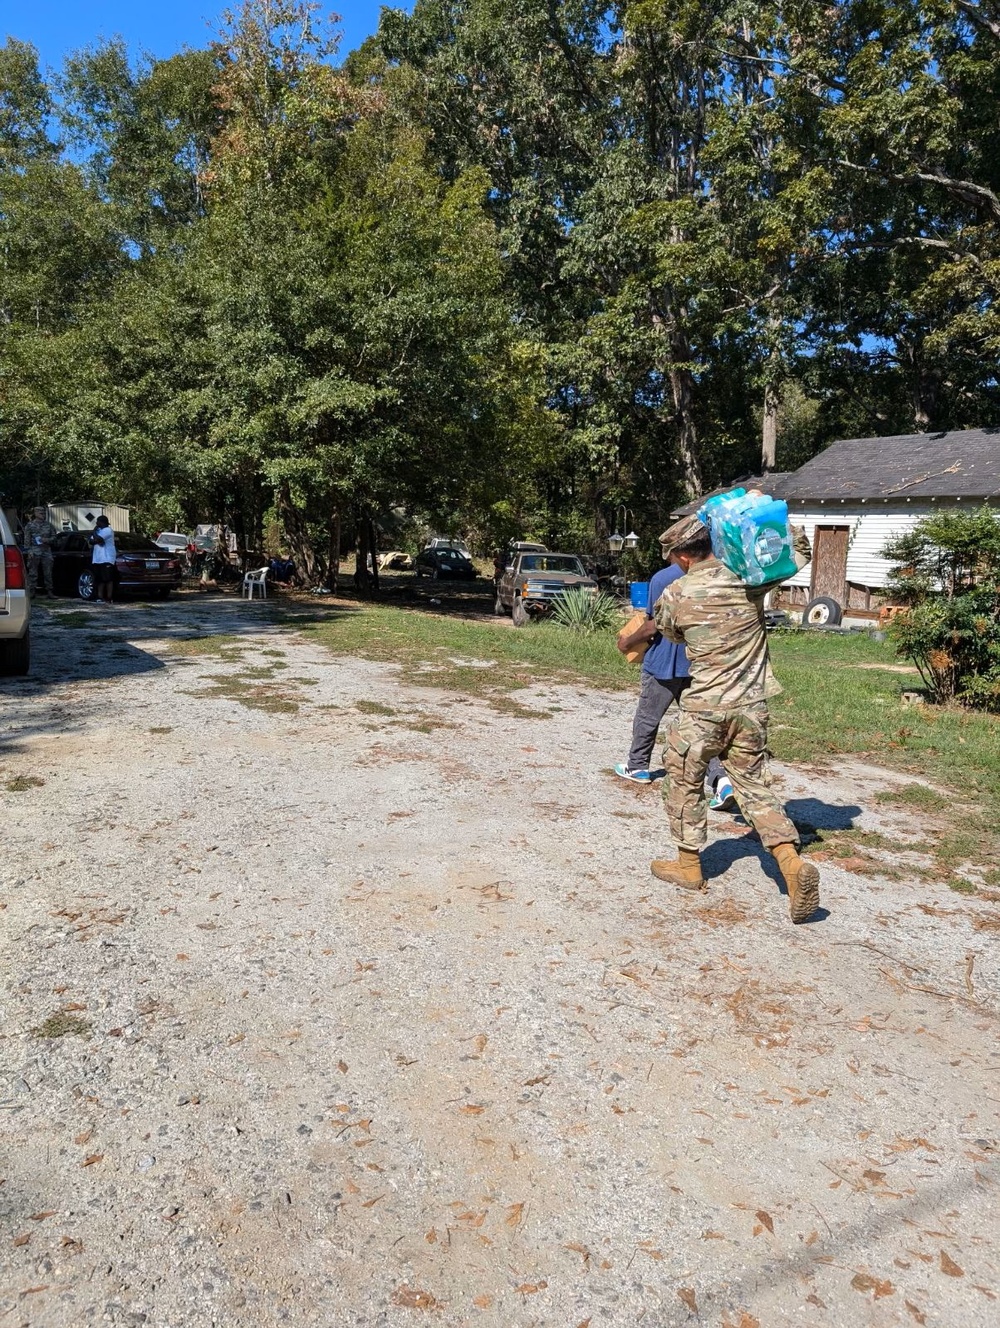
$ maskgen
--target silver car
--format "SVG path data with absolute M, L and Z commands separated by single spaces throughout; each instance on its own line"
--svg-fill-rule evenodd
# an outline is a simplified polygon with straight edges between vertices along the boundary
M 5 676 L 28 674 L 30 658 L 30 603 L 24 559 L 13 533 L 4 514 L 0 510 L 0 543 L 4 552 L 0 570 L 0 675 Z

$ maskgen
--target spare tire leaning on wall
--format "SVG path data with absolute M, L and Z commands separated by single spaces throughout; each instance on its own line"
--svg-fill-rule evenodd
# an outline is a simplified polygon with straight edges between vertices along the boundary
M 814 627 L 837 626 L 842 622 L 843 611 L 841 606 L 833 597 L 819 596 L 809 601 L 803 612 L 802 621 L 802 627 Z

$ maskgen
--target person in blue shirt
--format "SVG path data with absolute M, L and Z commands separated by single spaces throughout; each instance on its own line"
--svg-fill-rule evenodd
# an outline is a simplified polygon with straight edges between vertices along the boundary
M 678 701 L 691 680 L 684 645 L 672 643 L 658 632 L 652 616 L 655 604 L 667 586 L 684 575 L 683 569 L 669 562 L 654 574 L 649 584 L 646 621 L 632 633 L 618 641 L 618 648 L 624 654 L 646 640 L 649 644 L 642 661 L 640 694 L 633 721 L 632 745 L 627 760 L 614 764 L 615 775 L 632 782 L 646 784 L 654 779 L 649 766 L 659 727 L 668 709 Z M 709 804 L 713 810 L 734 811 L 738 809 L 731 784 L 720 761 L 714 757 L 709 766 L 707 777 L 715 792 Z

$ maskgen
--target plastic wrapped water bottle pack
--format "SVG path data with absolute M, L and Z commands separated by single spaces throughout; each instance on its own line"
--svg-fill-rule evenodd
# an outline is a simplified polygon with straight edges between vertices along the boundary
M 696 515 L 709 528 L 714 555 L 750 587 L 788 580 L 797 570 L 794 558 L 786 502 L 768 495 L 739 488 L 708 498 Z

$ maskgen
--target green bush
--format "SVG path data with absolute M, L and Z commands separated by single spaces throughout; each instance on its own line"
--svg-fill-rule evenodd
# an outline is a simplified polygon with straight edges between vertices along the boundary
M 595 596 L 585 589 L 571 589 L 562 593 L 553 604 L 552 620 L 561 627 L 579 633 L 589 633 L 605 631 L 622 626 L 622 611 L 619 602 L 612 596 L 602 593 Z
M 977 511 L 937 513 L 887 545 L 882 554 L 898 563 L 888 581 L 891 595 L 909 607 L 891 621 L 888 634 L 898 653 L 916 664 L 933 698 L 942 703 L 955 699 L 977 708 L 1000 711 L 1000 519 L 986 507 Z

